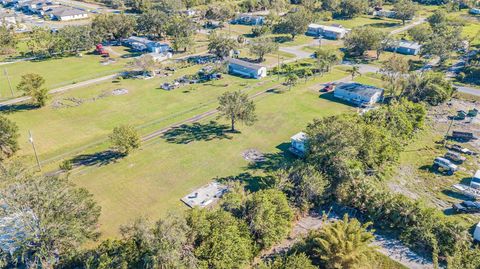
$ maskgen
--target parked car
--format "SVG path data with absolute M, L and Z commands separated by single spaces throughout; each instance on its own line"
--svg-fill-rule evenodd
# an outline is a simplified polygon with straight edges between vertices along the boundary
M 444 156 L 445 158 L 450 160 L 454 162 L 461 163 L 463 163 L 466 159 L 467 158 L 463 156 L 459 153 L 451 151 L 448 151 Z
M 463 154 L 470 155 L 476 155 L 477 153 L 472 151 L 469 149 L 462 146 L 458 144 L 452 144 L 454 145 L 447 146 L 447 148 L 453 151 L 455 151 Z
M 463 201 L 463 202 L 456 204 L 455 203 L 452 207 L 456 212 L 463 213 L 480 213 L 480 202 L 467 201 Z
M 335 86 L 333 83 L 328 83 L 330 84 L 326 84 L 324 87 L 324 88 L 321 89 L 321 92 L 332 92 L 334 90 Z
M 441 157 L 436 157 L 438 158 L 435 158 L 432 168 L 436 170 L 441 170 L 445 171 L 448 175 L 452 175 L 458 170 L 458 166 L 452 163 L 452 162 L 445 158 Z

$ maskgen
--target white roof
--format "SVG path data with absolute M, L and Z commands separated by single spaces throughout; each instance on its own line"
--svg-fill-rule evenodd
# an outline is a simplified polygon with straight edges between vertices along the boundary
M 234 58 L 229 58 L 227 59 L 229 63 L 234 64 L 245 67 L 250 69 L 259 70 L 267 67 L 260 65 L 256 64 L 241 60 Z
M 303 141 L 307 140 L 307 136 L 306 133 L 302 132 L 300 132 L 291 137 L 292 140 L 299 141 Z
M 313 23 L 308 26 L 310 28 L 319 29 L 323 29 L 321 30 L 326 31 L 338 33 L 344 33 L 348 30 L 342 26 L 332 26 L 316 24 Z
M 474 178 L 479 179 L 480 179 L 480 170 L 477 170 L 474 176 Z
M 402 40 L 398 43 L 398 47 L 409 48 L 409 49 L 413 49 L 417 50 L 421 48 L 421 45 L 419 43 L 407 41 L 406 40 Z

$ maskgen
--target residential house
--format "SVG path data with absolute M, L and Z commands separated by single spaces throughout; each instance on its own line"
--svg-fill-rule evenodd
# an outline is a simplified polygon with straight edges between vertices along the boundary
M 480 8 L 471 8 L 469 11 L 470 14 L 476 15 L 480 15 Z
M 336 97 L 352 103 L 359 106 L 370 106 L 380 101 L 383 96 L 384 90 L 373 86 L 356 83 L 339 83 L 336 87 L 334 91 L 334 96 Z
M 291 137 L 291 146 L 289 147 L 289 151 L 294 154 L 300 157 L 304 158 L 308 149 L 308 138 L 305 132 L 300 132 Z
M 349 29 L 347 29 L 340 25 L 333 25 L 331 26 L 315 24 L 310 24 L 307 29 L 307 30 L 306 34 L 309 35 L 313 36 L 320 37 L 320 36 L 328 39 L 341 39 L 348 33 Z
M 148 54 L 149 55 L 152 57 L 155 62 L 162 62 L 168 59 L 172 58 L 172 53 L 168 52 L 162 53 L 157 53 L 153 52 Z
M 376 10 L 373 12 L 373 16 L 380 17 L 392 18 L 396 18 L 396 12 L 392 10 Z
M 241 14 L 233 20 L 230 22 L 233 24 L 250 25 L 255 26 L 259 25 L 263 25 L 265 18 L 262 16 L 253 15 L 249 14 Z
M 155 53 L 159 53 L 159 54 L 163 53 L 167 53 L 171 51 L 173 51 L 172 50 L 168 44 L 152 41 L 146 44 L 148 52 L 149 51 Z
M 45 12 L 45 14 L 49 16 L 53 20 L 64 21 L 68 21 L 88 18 L 88 12 L 80 9 L 68 7 L 64 7 L 60 7 L 52 8 Z
M 228 58 L 228 67 L 229 73 L 247 77 L 252 78 L 259 79 L 267 76 L 267 68 L 264 66 L 237 59 L 233 58 Z
M 130 47 L 135 50 L 140 51 L 147 51 L 160 54 L 169 52 L 172 50 L 168 44 L 159 42 L 153 41 L 147 38 L 135 36 L 132 36 L 122 42 L 126 45 Z
M 397 42 L 392 46 L 388 47 L 386 50 L 403 54 L 408 55 L 415 55 L 419 54 L 421 49 L 421 45 L 419 43 L 403 40 L 401 40 Z
M 31 13 L 33 14 L 37 14 L 39 9 L 41 8 L 49 5 L 52 4 L 50 0 L 30 0 L 32 1 L 27 1 L 20 4 L 20 8 L 21 8 L 23 12 Z

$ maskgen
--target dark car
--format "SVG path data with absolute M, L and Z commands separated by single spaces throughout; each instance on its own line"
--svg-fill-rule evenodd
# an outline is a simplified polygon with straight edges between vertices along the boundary
M 476 155 L 476 152 L 474 152 L 469 149 L 462 146 L 458 144 L 453 144 L 453 145 L 446 147 L 449 148 L 451 150 L 462 153 L 462 154 L 471 155 Z
M 457 212 L 466 213 L 480 213 L 480 202 L 465 201 L 457 204 L 455 204 L 453 205 L 453 209 Z
M 334 84 L 328 84 L 326 85 L 325 86 L 325 87 L 321 89 L 321 92 L 330 92 L 334 90 L 335 86 Z

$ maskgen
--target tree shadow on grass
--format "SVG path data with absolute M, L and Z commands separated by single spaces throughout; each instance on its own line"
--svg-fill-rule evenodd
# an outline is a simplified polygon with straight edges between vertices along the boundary
M 319 98 L 327 100 L 333 102 L 339 103 L 352 107 L 359 107 L 355 105 L 339 98 L 335 97 L 333 93 L 331 92 L 328 93 L 323 93 L 319 95 Z
M 256 170 L 260 170 L 267 173 L 272 172 L 279 169 L 287 166 L 293 162 L 295 158 L 288 150 L 290 143 L 283 143 L 275 147 L 280 150 L 280 152 L 274 153 L 270 153 L 264 154 L 265 161 L 259 162 L 252 162 L 248 164 L 247 169 Z
M 402 23 L 390 22 L 378 22 L 380 23 L 375 23 L 367 25 L 375 28 L 389 28 L 397 26 L 400 26 L 401 24 Z
M 127 155 L 111 150 L 107 150 L 99 152 L 92 154 L 84 154 L 76 156 L 71 160 L 73 166 L 103 166 L 117 161 L 117 160 L 122 158 L 126 156 Z
M 205 124 L 203 123 L 184 124 L 180 126 L 175 127 L 163 134 L 162 138 L 164 138 L 167 142 L 171 143 L 182 144 L 187 144 L 191 142 L 198 141 L 208 141 L 216 139 L 232 139 L 228 134 L 230 127 L 226 125 L 220 124 L 214 121 L 209 121 L 211 122 Z
M 267 188 L 271 185 L 270 182 L 272 181 L 269 176 L 261 176 L 253 175 L 249 172 L 245 172 L 234 176 L 225 177 L 221 178 L 217 178 L 216 181 L 228 185 L 229 182 L 239 182 L 243 184 L 246 191 L 255 192 L 259 190 Z
M 458 199 L 461 200 L 475 200 L 470 197 L 463 194 L 459 192 L 448 189 L 443 189 L 445 190 L 440 191 L 444 194 L 452 198 Z
M 37 105 L 25 103 L 26 104 L 14 104 L 2 106 L 0 106 L 0 112 L 7 114 L 12 113 L 24 111 L 34 110 L 40 107 Z

